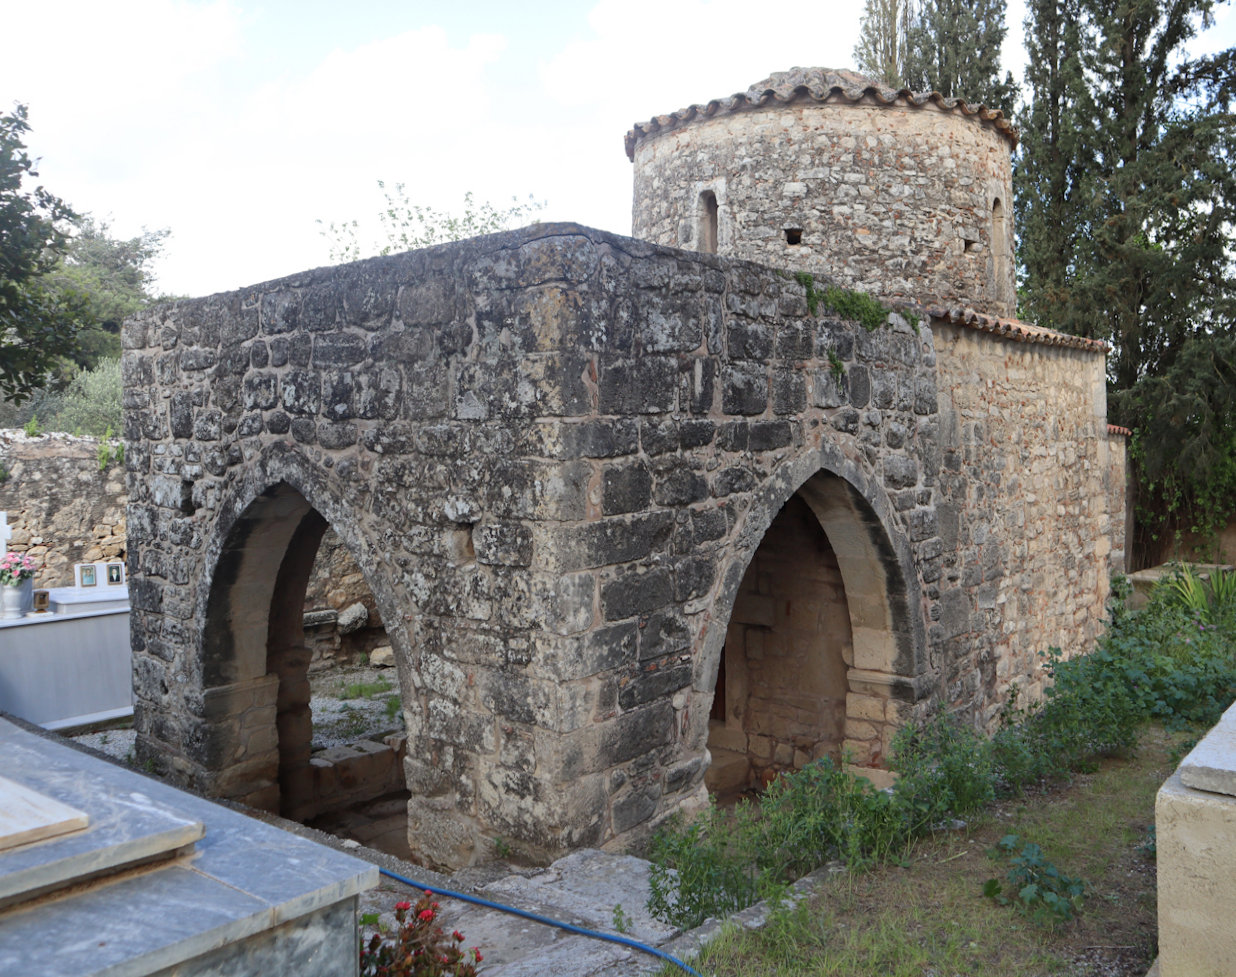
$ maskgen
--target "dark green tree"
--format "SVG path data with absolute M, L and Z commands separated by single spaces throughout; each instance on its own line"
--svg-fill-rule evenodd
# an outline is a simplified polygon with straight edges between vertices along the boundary
M 1032 321 L 1057 322 L 1054 310 L 1064 308 L 1073 277 L 1079 243 L 1089 227 L 1086 216 L 1094 189 L 1086 163 L 1088 126 L 1093 110 L 1081 60 L 1082 41 L 1078 0 L 1028 0 L 1025 41 L 1028 57 L 1025 80 L 1032 97 L 1019 111 L 1020 146 L 1014 162 L 1015 187 L 1014 208 L 1019 241 L 1019 293 L 1022 317 Z
M 1000 78 L 1000 52 L 1006 33 L 1006 0 L 923 0 L 907 34 L 906 85 L 914 90 L 931 91 L 1000 109 L 1009 116 L 1016 87 L 1011 75 Z
M 76 350 L 68 357 L 80 368 L 92 368 L 103 357 L 120 355 L 120 329 L 124 320 L 157 298 L 153 293 L 153 276 L 149 265 L 160 254 L 169 230 L 148 231 L 129 239 L 113 238 L 107 223 L 86 215 L 76 220 L 63 260 L 43 278 L 45 283 L 82 311 Z
M 1109 341 L 1109 402 L 1113 420 L 1137 429 L 1134 450 L 1142 542 L 1178 528 L 1213 532 L 1236 506 L 1233 404 L 1224 393 L 1232 378 L 1236 301 L 1231 232 L 1236 223 L 1236 105 L 1236 50 L 1188 61 L 1184 46 L 1210 18 L 1212 0 L 1072 0 L 1034 0 L 1028 8 L 1027 37 L 1031 45 L 1030 98 L 1021 115 L 1025 141 L 1017 167 L 1024 311 L 1044 325 Z
M 906 84 L 906 69 L 908 34 L 913 15 L 911 0 L 866 0 L 860 31 L 860 38 L 852 53 L 859 71 L 891 88 L 900 89 Z
M 45 278 L 63 258 L 69 245 L 66 225 L 77 216 L 68 205 L 41 186 L 29 187 L 29 180 L 37 176 L 36 163 L 26 152 L 25 137 L 29 129 L 26 106 L 18 104 L 10 114 L 0 114 L 0 395 L 20 402 L 41 386 L 59 358 L 74 351 L 82 308 L 76 298 L 50 287 Z

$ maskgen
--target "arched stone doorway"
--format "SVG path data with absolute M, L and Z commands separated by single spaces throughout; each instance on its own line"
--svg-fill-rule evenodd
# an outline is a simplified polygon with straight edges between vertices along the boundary
M 360 798 L 366 787 L 355 782 L 367 778 L 383 787 L 390 778 L 388 766 L 402 785 L 398 751 L 389 747 L 390 757 L 379 756 L 376 749 L 355 758 L 343 755 L 313 762 L 313 731 L 309 671 L 311 652 L 305 641 L 303 612 L 306 590 L 328 522 L 300 492 L 283 481 L 264 491 L 240 513 L 223 540 L 208 596 L 203 642 L 204 735 L 213 745 L 206 755 L 210 792 L 301 821 Z
M 885 763 L 892 735 L 915 703 L 919 661 L 904 569 L 880 516 L 854 485 L 830 471 L 818 471 L 797 489 L 769 522 L 738 583 L 719 658 L 707 739 L 712 760 L 705 781 L 710 791 L 721 796 L 767 785 L 776 775 L 822 757 L 846 762 L 877 781 L 886 781 Z

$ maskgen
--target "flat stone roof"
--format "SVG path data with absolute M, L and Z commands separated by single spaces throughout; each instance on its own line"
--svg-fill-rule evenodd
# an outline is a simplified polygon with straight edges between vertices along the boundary
M 88 814 L 90 823 L 82 830 L 0 852 L 0 890 L 21 901 L 0 909 L 0 974 L 37 973 L 46 977 L 136 977 L 168 968 L 324 909 L 377 884 L 378 868 L 106 761 L 0 717 L 0 776 Z M 54 892 L 74 879 L 93 877 L 95 881 Z

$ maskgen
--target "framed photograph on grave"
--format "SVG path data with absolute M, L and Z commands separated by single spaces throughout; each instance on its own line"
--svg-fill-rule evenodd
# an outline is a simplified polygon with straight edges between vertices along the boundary
M 45 589 L 33 590 L 33 611 L 36 613 L 47 613 L 50 609 L 50 595 L 48 590 Z
M 108 586 L 120 585 L 124 585 L 124 566 L 120 563 L 110 563 L 106 565 L 106 581 Z
M 77 564 L 78 578 L 78 586 L 82 588 L 97 586 L 96 568 L 94 564 Z

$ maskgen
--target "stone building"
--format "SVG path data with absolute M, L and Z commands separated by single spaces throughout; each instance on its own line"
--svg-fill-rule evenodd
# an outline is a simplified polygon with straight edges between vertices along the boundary
M 557 223 L 304 274 L 144 312 L 123 333 L 138 756 L 183 782 L 270 809 L 295 810 L 312 783 L 302 603 L 317 544 L 329 524 L 363 568 L 395 650 L 408 734 L 409 841 L 430 862 L 458 866 L 487 856 L 496 836 L 531 858 L 546 858 L 576 845 L 624 846 L 674 811 L 700 805 L 707 788 L 743 788 L 827 754 L 881 778 L 893 733 L 907 719 L 942 707 L 989 725 L 1014 681 L 1038 689 L 1037 651 L 1084 649 L 1100 631 L 1109 570 L 1122 554 L 1123 443 L 1106 428 L 1103 345 L 1007 320 L 1012 272 L 997 259 L 1012 133 L 996 114 L 933 98 L 817 84 L 813 74 L 636 127 L 636 229 L 653 243 Z M 820 304 L 824 276 L 870 288 L 904 309 L 865 326 Z M 758 132 L 785 173 L 756 172 L 758 149 L 733 147 Z M 789 145 L 805 146 L 815 110 L 823 117 L 810 167 L 797 169 Z M 921 198 L 882 178 L 875 152 L 915 179 Z M 828 186 L 841 194 L 865 171 L 872 191 L 830 208 Z M 850 151 L 858 119 L 874 134 Z

